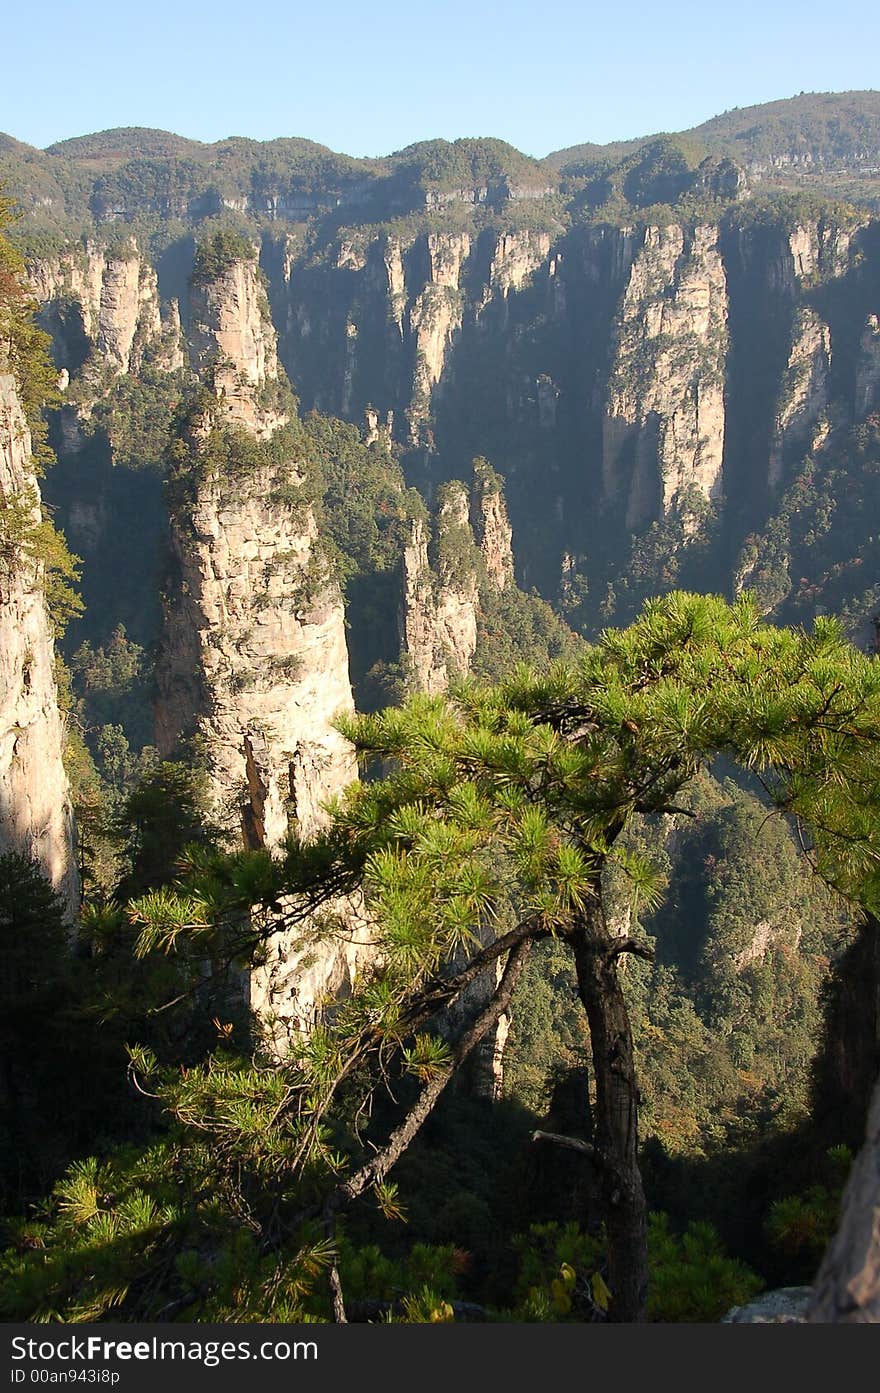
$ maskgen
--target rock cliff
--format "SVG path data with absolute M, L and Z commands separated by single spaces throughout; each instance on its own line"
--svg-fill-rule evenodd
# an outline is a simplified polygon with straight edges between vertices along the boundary
M 64 735 L 53 671 L 53 639 L 43 593 L 42 563 L 29 556 L 20 539 L 41 522 L 40 494 L 31 456 L 31 441 L 12 375 L 0 375 L 0 566 L 0 852 L 14 850 L 35 858 L 73 913 L 78 906 L 78 882 L 75 862 L 73 821 L 67 780 L 62 761 Z
M 403 553 L 403 587 L 400 620 L 401 650 L 412 688 L 434 694 L 445 691 L 454 676 L 467 676 L 477 647 L 477 626 L 481 594 L 488 590 L 500 592 L 513 580 L 512 534 L 499 479 L 483 459 L 474 460 L 470 490 L 456 480 L 442 487 L 438 496 L 432 537 L 421 518 L 412 521 L 410 537 Z
M 638 239 L 617 320 L 603 434 L 603 482 L 606 501 L 625 497 L 626 526 L 638 529 L 665 513 L 691 489 L 707 500 L 721 492 L 725 425 L 724 382 L 727 345 L 727 288 L 715 227 L 698 226 L 690 236 L 678 224 L 667 227 L 647 227 Z
M 444 692 L 454 677 L 467 675 L 476 651 L 481 601 L 488 591 L 501 592 L 513 582 L 512 535 L 499 478 L 482 458 L 474 462 L 470 491 L 455 480 L 439 492 L 432 536 L 420 518 L 412 521 L 410 539 L 403 556 L 403 590 L 400 623 L 401 650 L 411 689 L 435 694 Z M 506 1013 L 484 1040 L 469 1067 L 469 1084 L 475 1096 L 499 1098 L 502 1092 L 504 1051 L 511 1020 Z M 501 977 L 497 965 L 479 976 L 446 1016 L 455 1029 L 488 1000 Z
M 862 418 L 880 407 L 880 320 L 875 313 L 868 317 L 861 337 L 855 393 L 855 412 L 857 419 Z
M 193 360 L 212 385 L 215 404 L 190 424 L 190 457 L 171 515 L 171 539 L 176 575 L 170 587 L 158 681 L 157 733 L 161 752 L 171 754 L 182 738 L 192 738 L 205 763 L 214 811 L 232 839 L 242 838 L 248 846 L 277 848 L 292 825 L 307 837 L 323 825 L 323 805 L 357 775 L 352 749 L 332 725 L 335 715 L 353 710 L 341 598 L 323 560 L 294 427 L 287 425 L 272 331 L 253 261 L 231 266 L 210 283 L 193 287 Z M 274 945 L 270 961 L 251 976 L 251 1002 L 264 1019 L 307 1025 L 323 993 L 340 990 L 353 971 L 363 946 L 354 930 L 349 941 L 334 940 L 306 959 L 289 939 Z
M 269 437 L 284 421 L 283 415 L 270 407 L 271 385 L 278 382 L 276 338 L 265 291 L 255 259 L 235 261 L 211 279 L 195 281 L 192 288 L 190 311 L 190 355 L 194 368 L 209 381 L 223 406 L 226 421 L 244 426 L 259 438 Z
M 304 396 L 322 409 L 358 419 L 369 405 L 395 412 L 402 439 L 411 446 L 431 446 L 434 410 L 438 393 L 447 390 L 457 343 L 491 307 L 495 330 L 507 320 L 507 298 L 523 290 L 550 255 L 550 233 L 526 228 L 515 232 L 423 232 L 405 236 L 387 232 L 329 246 L 303 266 L 285 254 L 278 261 L 278 284 L 274 297 L 284 365 Z
M 827 434 L 828 424 L 825 414 L 828 404 L 828 391 L 832 350 L 830 329 L 810 307 L 802 307 L 796 312 L 792 333 L 792 341 L 774 423 L 773 443 L 769 459 L 768 482 L 773 489 L 782 481 L 784 458 L 800 457 L 819 445 Z
M 146 352 L 163 342 L 168 367 L 173 368 L 181 362 L 179 341 L 180 325 L 176 304 L 167 307 L 164 321 L 160 306 L 157 272 L 132 238 L 111 250 L 92 240 L 62 255 L 33 261 L 29 269 L 30 285 L 37 299 L 48 307 L 47 322 L 53 333 L 59 366 L 73 374 L 87 366 L 87 377 L 102 375 L 116 377 L 139 370 Z
M 413 520 L 410 540 L 403 554 L 403 593 L 401 645 L 414 689 L 433 694 L 445 691 L 452 676 L 467 674 L 476 648 L 477 634 L 476 615 L 479 595 L 476 571 L 473 562 L 473 540 L 468 528 L 468 498 L 462 486 L 453 484 L 441 505 L 436 523 L 438 546 L 445 547 L 453 537 L 463 543 L 461 561 L 457 568 L 442 560 L 436 571 L 430 566 L 428 542 L 424 524 L 419 520 Z

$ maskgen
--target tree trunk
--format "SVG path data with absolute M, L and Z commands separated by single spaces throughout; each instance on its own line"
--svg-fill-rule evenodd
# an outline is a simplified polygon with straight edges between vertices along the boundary
M 581 918 L 570 935 L 575 961 L 579 992 L 589 1023 L 596 1090 L 595 1137 L 608 1244 L 608 1285 L 612 1294 L 607 1319 L 617 1322 L 643 1321 L 647 1290 L 647 1227 L 646 1204 L 638 1162 L 638 1099 L 629 1016 L 618 977 L 618 957 L 614 955 L 614 940 L 608 931 L 601 905 Z

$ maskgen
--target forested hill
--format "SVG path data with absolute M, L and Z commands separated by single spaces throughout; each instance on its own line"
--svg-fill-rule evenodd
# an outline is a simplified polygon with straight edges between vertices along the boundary
M 708 155 L 728 156 L 739 161 L 749 173 L 761 175 L 780 170 L 797 170 L 803 175 L 825 171 L 876 174 L 880 171 L 880 91 L 871 90 L 840 93 L 802 93 L 795 97 L 743 108 L 737 107 L 678 134 Z M 556 151 L 546 157 L 546 163 L 559 170 L 602 160 L 614 161 L 658 138 L 660 134 L 606 145 L 581 144 Z
M 660 142 L 676 149 L 689 169 L 706 159 L 733 159 L 751 181 L 876 201 L 880 182 L 880 91 L 807 94 L 776 102 L 729 111 L 687 131 L 599 145 L 584 142 L 536 160 L 497 139 L 428 140 L 374 159 L 357 159 L 295 136 L 262 142 L 233 136 L 210 145 L 157 129 L 121 128 L 64 140 L 40 150 L 0 133 L 0 182 L 18 201 L 38 228 L 65 232 L 97 222 L 146 216 L 178 217 L 191 226 L 228 208 L 262 219 L 298 222 L 348 207 L 358 220 L 380 220 L 450 203 L 519 202 L 554 197 L 554 216 L 576 213 L 581 203 L 578 176 L 613 169 Z

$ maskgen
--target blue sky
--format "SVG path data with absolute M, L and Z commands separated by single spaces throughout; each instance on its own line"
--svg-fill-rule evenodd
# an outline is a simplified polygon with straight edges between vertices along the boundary
M 16 0 L 4 19 L 0 129 L 34 145 L 121 125 L 154 126 L 210 142 L 234 134 L 260 138 L 297 134 L 353 155 L 382 155 L 424 138 L 495 135 L 534 155 L 587 140 L 599 142 L 688 127 L 724 110 L 810 91 L 845 90 L 880 86 L 880 7 L 867 0 L 743 0 L 717 8 L 705 0 L 628 0 L 624 3 L 446 0 L 325 1 L 273 0 L 150 0 L 132 7 L 110 0 L 46 0 L 34 10 Z

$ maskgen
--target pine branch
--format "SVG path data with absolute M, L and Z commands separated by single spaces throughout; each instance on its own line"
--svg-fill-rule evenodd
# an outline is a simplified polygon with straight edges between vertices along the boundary
M 550 930 L 544 926 L 541 920 L 531 918 L 523 921 L 512 930 L 484 947 L 475 954 L 465 968 L 451 977 L 438 976 L 426 985 L 416 996 L 402 1019 L 402 1027 L 408 1032 L 416 1031 L 443 1007 L 449 1005 L 465 987 L 502 956 L 525 941 L 532 941 L 549 935 Z
M 426 1086 L 402 1123 L 394 1130 L 384 1148 L 330 1195 L 324 1207 L 324 1214 L 335 1212 L 362 1194 L 369 1185 L 381 1182 L 412 1141 L 429 1115 L 453 1075 L 488 1032 L 508 1009 L 515 987 L 531 948 L 531 940 L 527 937 L 515 945 L 510 953 L 500 982 L 489 1002 L 455 1043 L 448 1060 Z

